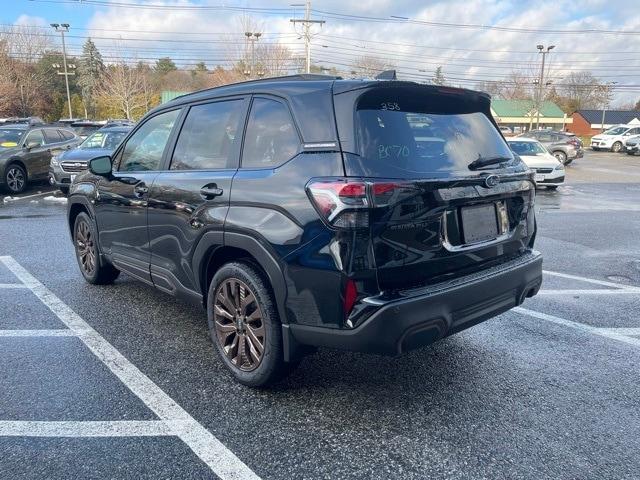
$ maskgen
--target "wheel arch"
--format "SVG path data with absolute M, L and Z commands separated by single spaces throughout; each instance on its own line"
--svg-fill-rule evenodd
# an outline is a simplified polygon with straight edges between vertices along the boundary
M 94 213 L 88 201 L 80 197 L 69 198 L 68 211 L 68 223 L 69 231 L 72 237 L 76 218 L 82 211 L 88 214 L 90 218 L 95 219 Z
M 3 178 L 7 172 L 10 166 L 16 164 L 23 168 L 25 171 L 27 177 L 26 180 L 28 183 L 30 176 L 30 174 L 29 169 L 25 163 L 21 158 L 17 157 L 11 157 L 6 161 L 4 169 Z
M 273 294 L 282 324 L 288 324 L 285 305 L 286 297 L 286 285 L 282 268 L 272 253 L 256 239 L 247 235 L 236 233 L 208 232 L 201 239 L 195 252 L 192 265 L 193 271 L 197 273 L 196 279 L 198 283 L 197 288 L 203 295 L 203 302 L 206 307 L 206 298 L 211 279 L 220 266 L 231 261 L 242 260 L 250 262 L 260 269 L 268 281 Z

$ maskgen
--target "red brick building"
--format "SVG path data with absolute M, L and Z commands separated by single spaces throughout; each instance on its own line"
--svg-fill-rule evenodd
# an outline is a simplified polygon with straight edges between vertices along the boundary
M 636 124 L 640 125 L 640 111 L 606 110 L 603 116 L 603 110 L 577 110 L 572 116 L 573 122 L 567 125 L 567 130 L 579 136 L 592 136 L 600 133 L 604 130 L 616 125 L 627 124 Z

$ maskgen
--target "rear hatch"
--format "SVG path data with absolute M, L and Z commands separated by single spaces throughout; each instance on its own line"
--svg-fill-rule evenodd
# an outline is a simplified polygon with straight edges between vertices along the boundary
M 335 100 L 347 182 L 364 183 L 368 218 L 366 223 L 368 240 L 375 265 L 380 291 L 397 290 L 423 286 L 467 274 L 510 259 L 524 252 L 534 232 L 533 211 L 534 188 L 530 171 L 508 147 L 491 116 L 488 96 L 467 90 L 427 86 L 402 82 L 380 82 L 372 86 L 336 93 Z M 351 125 L 344 121 L 346 116 L 350 117 Z

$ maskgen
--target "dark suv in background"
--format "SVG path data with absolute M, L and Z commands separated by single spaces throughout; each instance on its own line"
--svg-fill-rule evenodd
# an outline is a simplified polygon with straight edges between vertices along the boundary
M 510 151 L 491 116 L 489 96 L 479 92 L 407 82 L 343 80 L 335 77 L 303 75 L 229 85 L 182 96 L 148 113 L 111 156 L 96 157 L 70 187 L 68 222 L 81 272 L 91 284 L 113 283 L 121 271 L 170 294 L 200 302 L 206 307 L 212 338 L 224 363 L 242 384 L 264 386 L 278 379 L 308 351 L 318 346 L 394 355 L 428 344 L 502 313 L 536 294 L 541 284 L 541 255 L 532 249 L 536 232 L 533 173 Z
M 64 127 L 24 124 L 0 125 L 0 187 L 11 194 L 21 193 L 27 186 L 29 181 L 47 180 L 50 161 L 52 157 L 78 145 L 82 140 L 72 131 Z

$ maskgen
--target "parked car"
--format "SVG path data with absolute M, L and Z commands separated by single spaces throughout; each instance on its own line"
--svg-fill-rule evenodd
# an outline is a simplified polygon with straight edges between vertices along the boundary
M 633 136 L 628 138 L 625 142 L 625 147 L 624 151 L 629 155 L 635 155 L 640 152 L 640 135 L 636 135 L 638 136 Z
M 105 127 L 95 132 L 88 137 L 75 149 L 62 152 L 61 154 L 52 156 L 49 167 L 49 183 L 58 187 L 63 193 L 67 194 L 70 186 L 77 174 L 85 171 L 88 167 L 88 161 L 95 156 L 106 155 L 110 155 L 130 130 L 132 127 L 124 126 L 117 127 Z
M 607 130 L 601 134 L 592 137 L 591 142 L 591 148 L 596 151 L 601 150 L 609 150 L 616 153 L 623 151 L 624 143 L 629 137 L 640 134 L 640 127 L 628 125 L 618 125 Z
M 534 138 L 519 137 L 516 139 L 509 139 L 508 143 L 510 147 L 529 167 L 535 171 L 535 175 L 534 179 L 537 186 L 544 186 L 549 189 L 555 189 L 564 183 L 565 177 L 565 168 L 563 163 L 558 160 L 556 156 L 552 155 L 539 141 Z
M 0 124 L 5 125 L 45 125 L 45 122 L 39 117 L 31 116 L 33 117 L 11 117 L 2 119 Z
M 76 146 L 80 143 L 80 139 L 72 130 L 53 126 L 34 126 L 26 124 L 15 124 L 11 125 L 0 126 L 0 171 L 2 175 L 0 179 L 0 187 L 12 194 L 16 194 L 22 192 L 30 181 L 46 180 L 51 156 Z
M 510 127 L 506 126 L 502 125 L 504 126 L 499 126 L 500 131 L 501 131 L 504 136 L 509 136 L 513 135 L 513 131 Z
M 315 74 L 243 82 L 189 94 L 161 105 L 146 115 L 111 155 L 93 158 L 69 189 L 68 222 L 81 272 L 88 283 L 111 284 L 121 271 L 170 294 L 198 301 L 207 309 L 211 337 L 224 364 L 241 384 L 261 387 L 277 380 L 311 348 L 321 346 L 394 355 L 428 344 L 504 312 L 536 294 L 541 284 L 541 255 L 533 249 L 536 228 L 534 210 L 535 187 L 531 170 L 510 151 L 491 115 L 489 96 L 480 92 L 408 82 L 349 80 Z
M 522 135 L 522 137 L 530 138 L 534 138 L 540 142 L 549 152 L 565 165 L 570 164 L 573 160 L 584 157 L 584 151 L 582 143 L 578 137 L 570 133 L 550 130 L 546 129 L 532 130 Z
M 75 131 L 83 140 L 91 134 L 96 131 L 105 126 L 105 122 L 91 121 L 84 120 L 72 123 L 71 126 Z

